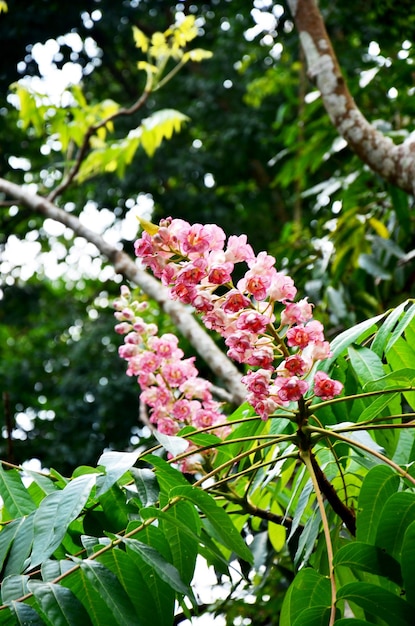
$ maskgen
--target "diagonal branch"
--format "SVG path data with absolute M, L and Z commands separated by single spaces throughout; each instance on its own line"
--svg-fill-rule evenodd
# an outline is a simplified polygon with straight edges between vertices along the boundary
M 307 63 L 309 77 L 316 82 L 329 117 L 339 133 L 361 160 L 384 179 L 410 194 L 415 193 L 415 141 L 413 137 L 399 145 L 395 145 L 391 139 L 380 132 L 366 119 L 357 106 L 349 90 L 342 74 L 322 17 L 315 0 L 287 0 L 296 26 Z
M 240 380 L 242 375 L 195 319 L 190 310 L 177 301 L 171 300 L 167 289 L 156 279 L 146 272 L 138 268 L 134 261 L 124 252 L 111 245 L 101 236 L 83 225 L 76 216 L 68 213 L 45 198 L 30 192 L 21 186 L 0 178 L 0 190 L 20 203 L 32 210 L 69 227 L 79 236 L 94 244 L 103 255 L 107 257 L 113 266 L 115 271 L 134 283 L 159 304 L 162 309 L 170 316 L 173 322 L 183 336 L 187 338 L 194 348 L 208 365 L 213 373 L 224 382 L 235 404 L 240 404 L 245 401 L 246 391 Z

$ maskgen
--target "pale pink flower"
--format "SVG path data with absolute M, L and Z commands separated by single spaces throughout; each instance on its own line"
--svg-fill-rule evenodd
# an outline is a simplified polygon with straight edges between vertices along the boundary
M 280 272 L 275 273 L 268 291 L 270 300 L 282 302 L 286 300 L 293 300 L 297 292 L 294 282 L 292 278 Z
M 281 312 L 281 318 L 282 324 L 287 325 L 297 324 L 304 323 L 308 321 L 312 318 L 312 307 L 313 305 L 309 303 L 307 298 L 305 298 L 295 303 L 292 302 L 286 303 L 285 309 Z
M 196 400 L 189 400 L 184 398 L 176 401 L 173 406 L 172 413 L 173 417 L 180 422 L 185 422 L 188 424 L 190 424 L 197 410 L 201 409 L 201 403 Z
M 310 358 L 314 360 L 324 360 L 328 358 L 332 355 L 330 348 L 330 345 L 328 341 L 317 341 L 319 342 L 310 343 L 305 349 L 302 355 L 306 355 Z
M 265 369 L 273 369 L 273 364 L 275 356 L 273 348 L 269 345 L 261 344 L 260 341 L 256 343 L 251 355 L 247 358 L 246 362 L 248 365 L 255 366 Z
M 162 433 L 171 436 L 175 436 L 180 429 L 180 425 L 174 420 L 169 417 L 165 416 L 157 419 L 157 430 Z
M 244 262 L 242 261 L 248 262 L 254 259 L 255 257 L 253 250 L 250 244 L 247 243 L 247 237 L 245 234 L 238 236 L 233 235 L 228 238 L 227 247 L 225 253 L 227 260 L 233 262 L 231 263 Z
M 331 379 L 325 372 L 321 371 L 317 371 L 314 377 L 314 394 L 324 400 L 332 399 L 335 396 L 340 394 L 343 388 L 343 384 L 336 380 Z

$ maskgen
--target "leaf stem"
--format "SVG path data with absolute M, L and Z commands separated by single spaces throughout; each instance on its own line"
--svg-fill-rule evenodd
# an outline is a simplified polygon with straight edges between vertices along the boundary
M 322 520 L 324 534 L 326 542 L 329 571 L 329 575 L 331 587 L 331 609 L 330 618 L 328 626 L 333 626 L 336 614 L 336 595 L 337 595 L 333 564 L 333 550 L 329 526 L 321 490 L 317 478 L 314 467 L 310 450 L 300 450 L 300 456 L 306 466 L 311 478 L 316 496 Z

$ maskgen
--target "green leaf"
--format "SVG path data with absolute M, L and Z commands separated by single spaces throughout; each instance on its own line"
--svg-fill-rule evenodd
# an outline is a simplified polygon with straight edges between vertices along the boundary
M 2 602 L 5 604 L 10 604 L 13 600 L 17 600 L 28 593 L 28 589 L 27 585 L 29 577 L 25 575 L 14 575 L 4 578 L 2 584 Z
M 31 560 L 31 567 L 38 565 L 53 553 L 62 541 L 69 525 L 76 518 L 83 508 L 89 497 L 92 488 L 96 483 L 97 474 L 84 474 L 70 481 L 61 491 L 52 493 L 44 498 L 35 514 L 34 525 L 34 542 Z
M 36 506 L 30 496 L 26 488 L 23 484 L 19 473 L 16 469 L 8 470 L 4 470 L 0 462 L 0 492 L 6 508 L 12 518 L 20 517 L 28 514 L 35 510 Z
M 401 560 L 402 545 L 405 533 L 410 524 L 415 521 L 415 494 L 408 492 L 399 492 L 391 495 L 386 501 L 380 515 L 375 541 L 376 545 L 385 550 L 399 561 Z
M 329 622 L 331 611 L 330 607 L 324 606 L 314 606 L 308 608 L 301 612 L 295 621 L 294 621 L 292 626 L 327 626 Z
M 164 448 L 168 452 L 174 457 L 175 457 L 185 452 L 189 446 L 189 442 L 182 438 L 177 436 L 170 436 L 160 432 L 154 430 L 154 435 L 157 440 Z
M 379 329 L 376 333 L 371 346 L 371 350 L 381 357 L 385 349 L 386 343 L 390 336 L 391 332 L 395 326 L 408 303 L 406 300 L 397 307 L 388 315 L 383 323 Z
M 188 485 L 185 487 L 176 487 L 171 490 L 170 495 L 171 498 L 186 498 L 200 508 L 214 528 L 224 546 L 233 551 L 243 559 L 252 564 L 253 558 L 251 552 L 241 537 L 240 534 L 225 511 L 217 505 L 214 499 L 204 491 Z
M 401 565 L 405 591 L 406 593 L 406 598 L 411 604 L 415 606 L 415 524 L 413 521 L 407 528 L 405 532 L 402 544 L 402 548 Z
M 160 626 L 171 626 L 172 618 L 174 612 L 175 598 L 176 594 L 173 588 L 156 574 L 151 563 L 150 564 L 137 552 L 132 551 L 127 544 L 127 553 L 137 567 L 150 590 L 151 602 L 154 607 L 155 616 L 157 616 Z M 155 549 L 166 559 L 171 558 L 171 553 L 165 537 L 161 530 L 154 526 L 140 530 L 140 538 Z M 130 525 L 127 530 L 130 531 Z
M 167 511 L 167 515 L 163 517 L 162 528 L 171 550 L 173 562 L 179 573 L 181 578 L 186 584 L 190 584 L 193 578 L 198 550 L 199 541 L 197 536 L 200 532 L 200 519 L 193 505 L 188 502 L 180 501 L 173 507 Z M 193 533 L 183 532 L 180 526 L 187 526 Z
M 376 330 L 376 323 L 385 317 L 385 313 L 364 321 L 356 325 L 340 334 L 331 342 L 330 347 L 332 354 L 332 356 L 324 361 L 324 367 L 320 367 L 325 371 L 328 371 L 338 356 L 339 356 L 353 343 L 366 337 Z
M 15 533 L 4 572 L 4 576 L 21 574 L 25 569 L 26 560 L 29 556 L 33 540 L 34 513 L 32 513 L 27 517 L 25 517 L 18 521 L 18 525 Z M 8 528 L 7 526 L 0 534 L 0 542 L 1 544 L 2 535 Z
M 16 621 L 14 622 L 14 626 L 45 626 L 45 622 L 43 620 L 38 614 L 34 608 L 28 604 L 16 602 L 12 602 L 10 606 L 16 617 Z
M 137 623 L 137 615 L 132 603 L 117 577 L 108 569 L 96 561 L 86 559 L 82 561 L 76 560 L 79 565 L 78 570 L 63 580 L 64 586 L 69 588 L 82 603 L 86 609 L 94 626 L 102 626 L 102 624 L 113 624 L 119 626 L 130 626 Z
M 190 598 L 195 605 L 197 604 L 192 591 L 188 585 L 184 584 L 180 577 L 177 568 L 163 558 L 161 554 L 153 547 L 136 539 L 127 538 L 123 540 L 130 550 L 136 553 L 150 566 L 160 579 L 167 583 L 170 587 L 179 593 Z
M 69 589 L 59 585 L 40 581 L 34 580 L 29 582 L 28 587 L 30 592 L 32 592 L 42 610 L 49 621 L 55 626 L 84 626 L 88 626 L 91 622 L 85 609 L 80 602 Z
M 105 476 L 100 476 L 97 480 L 97 488 L 96 495 L 98 496 L 102 494 L 106 491 L 134 465 L 141 453 L 139 449 L 132 452 L 127 452 L 107 451 L 102 454 L 98 461 L 98 465 L 105 467 Z
M 346 600 L 354 603 L 363 608 L 365 612 L 378 617 L 386 623 L 396 626 L 406 626 L 413 623 L 413 614 L 414 608 L 402 599 L 396 595 L 384 588 L 374 584 L 359 581 L 347 584 L 338 590 L 337 598 Z
M 0 611 L 0 626 L 15 626 L 21 624 L 21 622 L 19 622 L 15 613 L 12 609 L 12 604 L 10 607 L 2 608 Z
M 152 591 L 141 571 L 130 555 L 123 550 L 118 549 L 114 549 L 105 553 L 98 557 L 99 562 L 113 572 L 122 585 L 134 606 L 137 616 L 134 626 L 157 626 L 164 623 L 163 617 L 160 613 L 158 605 L 152 595 Z M 167 614 L 167 607 L 163 607 L 163 611 Z
M 363 386 L 368 382 L 376 380 L 383 377 L 385 375 L 385 371 L 381 359 L 372 351 L 367 348 L 359 346 L 357 347 L 349 346 L 348 352 L 352 366 L 362 386 Z
M 371 624 L 373 624 L 373 622 L 367 622 L 363 619 L 357 619 L 353 617 L 345 617 L 341 619 L 339 619 L 334 622 L 335 626 L 367 626 Z
M 375 544 L 376 534 L 379 522 L 380 514 L 387 499 L 397 491 L 400 482 L 399 478 L 390 467 L 380 465 L 371 469 L 366 476 L 362 484 L 358 501 L 358 513 L 356 523 L 356 540 L 371 544 Z
M 156 503 L 159 497 L 159 487 L 155 473 L 151 470 L 146 468 L 142 469 L 132 467 L 130 471 L 137 489 L 138 496 L 141 502 L 144 507 L 150 506 Z
M 406 312 L 398 324 L 391 337 L 385 349 L 386 355 L 396 342 L 402 335 L 405 330 L 413 320 L 415 316 L 415 304 L 412 304 L 410 308 Z
M 345 545 L 339 549 L 335 555 L 333 562 L 333 566 L 346 566 L 386 577 L 394 582 L 398 585 L 402 585 L 402 577 L 400 565 L 398 561 L 380 548 L 363 542 L 356 541 Z
M 279 626 L 292 626 L 302 613 L 302 612 L 311 607 L 328 607 L 331 603 L 331 591 L 329 579 L 323 576 L 316 571 L 310 568 L 304 568 L 297 573 L 284 598 L 281 613 L 280 622 Z

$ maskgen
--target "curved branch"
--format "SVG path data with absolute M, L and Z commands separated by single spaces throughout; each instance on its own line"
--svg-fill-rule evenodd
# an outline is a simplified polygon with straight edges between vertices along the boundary
M 190 310 L 177 301 L 171 300 L 167 289 L 156 279 L 146 272 L 138 268 L 134 261 L 125 253 L 107 242 L 98 234 L 83 225 L 77 217 L 68 213 L 45 198 L 27 191 L 24 187 L 0 178 L 0 191 L 5 193 L 32 210 L 69 227 L 79 236 L 94 244 L 102 254 L 106 256 L 113 266 L 115 271 L 134 283 L 159 304 L 162 309 L 169 315 L 177 328 L 188 340 L 214 373 L 224 382 L 235 404 L 240 404 L 245 401 L 246 391 L 240 380 L 242 376 L 233 364 L 218 347 L 207 333 L 194 318 Z
M 368 122 L 356 105 L 342 74 L 322 17 L 315 0 L 287 0 L 298 32 L 308 67 L 308 75 L 316 84 L 320 91 L 325 108 L 334 126 L 358 157 L 384 179 L 412 195 L 415 191 L 415 140 L 412 138 L 396 146 L 391 139 L 384 135 Z

